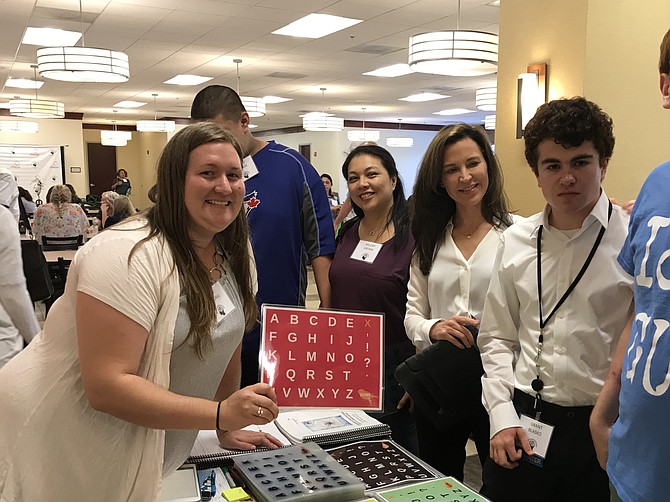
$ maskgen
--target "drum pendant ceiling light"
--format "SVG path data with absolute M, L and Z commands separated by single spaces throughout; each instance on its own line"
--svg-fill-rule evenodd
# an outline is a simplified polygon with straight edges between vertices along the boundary
M 104 146 L 126 146 L 128 141 L 132 139 L 132 133 L 129 131 L 117 131 L 116 120 L 112 120 L 113 130 L 101 130 L 101 144 Z M 113 113 L 117 113 L 117 110 L 113 110 Z
M 353 129 L 347 132 L 347 139 L 350 141 L 377 142 L 380 137 L 380 131 L 376 130 L 365 130 L 365 113 L 366 107 L 362 107 L 361 109 L 363 112 L 362 126 L 362 130 Z
M 325 108 L 320 112 L 310 112 L 303 117 L 303 127 L 306 131 L 321 132 L 341 132 L 344 128 L 344 119 L 325 112 Z M 326 88 L 320 88 L 322 94 L 322 98 L 325 104 L 325 94 Z
M 154 120 L 141 120 L 136 122 L 136 130 L 142 132 L 173 132 L 176 127 L 175 121 L 165 120 L 156 120 L 156 104 L 157 94 L 152 94 L 153 100 L 154 116 Z
M 391 147 L 408 148 L 413 146 L 413 137 L 390 137 L 386 139 L 386 146 Z M 403 119 L 398 119 L 399 125 L 399 132 L 401 129 L 401 120 Z
M 240 77 L 239 66 L 243 59 L 235 59 L 232 61 L 236 64 L 237 80 L 237 93 L 250 117 L 255 118 L 264 116 L 266 112 L 266 105 L 262 98 L 254 97 L 242 97 L 240 94 Z
M 458 0 L 457 21 L 456 30 L 424 33 L 412 36 L 409 40 L 409 55 L 408 62 L 410 69 L 416 72 L 452 76 L 477 76 L 497 72 L 498 56 L 498 35 L 488 32 L 469 30 L 460 30 L 460 0 Z
M 49 118 L 64 118 L 65 114 L 64 103 L 55 101 L 45 100 L 38 99 L 37 86 L 35 89 L 35 99 L 13 99 L 9 101 L 11 115 L 32 118 L 48 119 Z M 37 65 L 30 65 L 33 68 L 35 81 L 37 81 L 36 70 L 37 72 Z
M 82 1 L 79 0 L 81 35 L 82 47 L 71 46 L 45 47 L 37 50 L 38 71 L 42 77 L 56 80 L 74 82 L 125 83 L 129 78 L 129 60 L 126 53 L 106 49 L 85 47 L 84 38 Z

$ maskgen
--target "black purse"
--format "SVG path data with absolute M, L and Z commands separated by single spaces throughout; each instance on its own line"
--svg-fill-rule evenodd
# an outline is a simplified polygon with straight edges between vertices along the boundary
M 476 346 L 466 349 L 462 349 L 445 340 L 441 340 L 406 360 L 397 367 L 395 376 L 414 400 L 417 405 L 438 430 L 443 430 L 459 422 L 472 413 L 477 407 L 481 407 L 481 377 L 484 373 L 479 351 Z M 476 336 L 477 328 L 467 327 Z
M 54 290 L 46 260 L 38 242 L 32 239 L 21 240 L 23 269 L 27 284 L 28 291 L 33 302 L 44 300 L 52 296 Z

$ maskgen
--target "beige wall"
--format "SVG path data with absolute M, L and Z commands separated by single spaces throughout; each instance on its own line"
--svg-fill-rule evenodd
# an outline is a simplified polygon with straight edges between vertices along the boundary
M 23 145 L 35 145 L 64 146 L 65 168 L 65 182 L 73 185 L 78 194 L 88 194 L 88 174 L 85 162 L 82 123 L 78 120 L 55 119 L 49 120 L 31 120 L 39 123 L 39 132 L 35 134 L 0 132 L 0 144 Z M 70 173 L 70 167 L 81 167 L 81 173 Z M 10 120 L 16 120 L 15 116 L 11 117 Z
M 582 95 L 597 103 L 613 118 L 617 142 L 604 187 L 608 194 L 620 200 L 634 199 L 648 171 L 670 156 L 667 137 L 670 130 L 670 115 L 661 112 L 658 85 L 658 46 L 663 35 L 670 26 L 670 3 L 666 0 L 648 0 L 641 9 L 641 3 L 630 0 L 562 0 L 558 2 L 539 2 L 535 0 L 501 1 L 496 148 L 505 172 L 507 192 L 515 209 L 525 216 L 542 209 L 544 203 L 534 178 L 523 157 L 523 140 L 515 139 L 516 119 L 516 78 L 531 63 L 548 62 L 549 99 Z
M 132 138 L 125 147 L 116 147 L 117 163 L 117 168 L 125 168 L 132 185 L 131 200 L 137 209 L 147 209 L 151 204 L 147 195 L 148 190 L 155 182 L 156 164 L 161 151 L 167 141 L 167 133 L 145 133 L 133 131 Z M 88 129 L 83 132 L 83 143 L 100 143 L 100 131 Z M 88 160 L 86 160 L 86 169 L 88 169 Z

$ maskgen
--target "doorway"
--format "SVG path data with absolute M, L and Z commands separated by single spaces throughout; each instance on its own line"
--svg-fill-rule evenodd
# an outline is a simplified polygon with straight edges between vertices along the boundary
M 110 190 L 116 176 L 117 167 L 116 151 L 116 147 L 112 146 L 104 146 L 99 143 L 87 143 L 88 157 L 89 189 L 89 193 L 100 197 L 103 192 Z

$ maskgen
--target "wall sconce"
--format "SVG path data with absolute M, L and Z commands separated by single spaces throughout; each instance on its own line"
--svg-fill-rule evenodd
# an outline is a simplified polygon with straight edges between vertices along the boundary
M 517 116 L 516 139 L 522 138 L 525 127 L 528 122 L 534 115 L 540 105 L 546 102 L 547 90 L 546 80 L 547 78 L 547 63 L 541 63 L 528 66 L 527 72 L 519 75 L 517 87 Z

